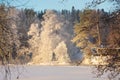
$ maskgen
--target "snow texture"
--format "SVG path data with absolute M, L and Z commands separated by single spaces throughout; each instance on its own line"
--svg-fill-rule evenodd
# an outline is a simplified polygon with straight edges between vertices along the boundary
M 93 69 L 91 68 L 93 67 L 85 66 L 27 66 L 23 68 L 22 67 L 21 72 L 22 72 L 19 77 L 19 79 L 16 79 L 16 74 L 12 75 L 12 79 L 10 80 L 107 80 L 105 76 L 100 78 L 96 78 L 95 76 L 96 75 L 91 73 Z M 4 76 L 0 76 L 0 80 L 2 80 L 2 77 Z

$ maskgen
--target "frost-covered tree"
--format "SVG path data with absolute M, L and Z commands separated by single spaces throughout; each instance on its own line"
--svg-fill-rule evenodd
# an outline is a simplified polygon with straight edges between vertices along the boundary
M 41 40 L 40 33 L 40 28 L 38 24 L 39 23 L 33 23 L 33 25 L 32 23 L 28 33 L 29 38 L 28 42 L 30 46 L 29 48 L 29 52 L 32 52 L 33 53 L 33 57 L 38 55 L 38 52 L 40 45 L 39 45 Z
M 61 17 L 54 11 L 48 10 L 50 11 L 46 11 L 46 14 L 42 17 L 44 17 L 44 21 L 42 23 L 42 28 L 40 36 L 41 41 L 40 39 L 39 50 L 37 53 L 38 54 L 40 55 L 38 55 L 32 60 L 37 59 L 39 58 L 38 63 L 43 62 L 50 62 L 52 58 L 52 54 L 54 51 L 54 50 L 58 44 L 61 40 L 61 39 L 58 34 L 59 34 L 59 30 L 61 29 L 61 26 L 63 26 L 63 21 L 62 23 L 63 19 L 62 17 L 61 19 L 62 15 Z
M 34 49 L 37 51 L 33 51 L 32 49 L 33 54 L 35 54 L 34 58 L 33 56 L 33 61 L 31 62 L 36 63 L 48 63 L 52 62 L 53 54 L 54 54 L 57 63 L 65 63 L 63 62 L 67 63 L 71 61 L 69 60 L 73 60 L 73 58 L 75 59 L 76 56 L 75 55 L 78 53 L 79 54 L 79 51 L 71 41 L 71 40 L 73 36 L 73 26 L 69 21 L 65 19 L 63 15 L 60 14 L 55 11 L 49 10 L 47 10 L 45 14 L 43 15 L 44 21 L 43 20 L 41 24 L 42 24 L 41 33 L 40 32 L 38 28 L 34 26 L 33 26 L 31 30 L 30 28 L 29 34 L 35 34 L 37 35 L 32 35 L 32 38 L 28 41 L 30 41 L 30 44 L 32 44 L 31 41 L 35 40 L 37 41 L 34 41 L 33 45 L 36 44 L 34 45 L 38 48 Z M 76 51 L 77 49 L 77 53 Z M 77 56 L 79 57 L 81 56 Z M 73 56 L 74 54 L 74 57 Z
M 18 55 L 17 51 L 18 51 L 20 45 L 19 38 L 18 40 L 19 36 L 17 34 L 18 32 L 16 22 L 16 17 L 17 19 L 16 14 L 17 10 L 15 10 L 15 8 L 10 6 L 11 4 L 11 2 L 17 2 L 18 0 L 13 1 L 11 0 L 0 0 L 0 65 L 1 65 L 5 68 L 1 68 L 1 71 L 3 75 L 0 75 L 1 80 L 4 76 L 4 80 L 10 80 L 11 78 L 11 74 L 14 74 L 12 73 L 11 73 L 11 69 L 9 65 L 10 64 L 12 63 L 17 64 L 19 63 L 16 63 L 16 59 Z

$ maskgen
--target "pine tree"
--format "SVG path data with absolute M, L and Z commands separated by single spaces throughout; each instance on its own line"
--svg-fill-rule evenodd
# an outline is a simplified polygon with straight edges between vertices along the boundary
M 85 57 L 90 58 L 93 53 L 93 51 L 91 51 L 95 48 L 100 48 L 105 46 L 106 45 L 107 35 L 109 31 L 107 30 L 109 30 L 107 24 L 103 19 L 106 17 L 107 17 L 107 16 L 104 11 L 100 10 L 96 10 L 98 11 L 94 10 L 87 9 L 85 10 L 84 11 L 80 13 L 80 23 L 78 23 L 74 26 L 74 30 L 75 36 L 73 39 L 73 42 L 77 43 L 76 44 L 76 46 L 80 47 L 80 48 L 83 52 L 85 56 Z

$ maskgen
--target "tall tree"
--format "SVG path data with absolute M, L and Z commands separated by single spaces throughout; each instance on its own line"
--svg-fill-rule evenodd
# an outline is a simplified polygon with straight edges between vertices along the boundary
M 98 45 L 98 35 L 100 35 L 97 31 L 96 33 L 98 23 L 97 22 L 98 16 L 96 11 L 94 10 L 83 10 L 85 11 L 81 12 L 80 17 L 80 23 L 78 23 L 74 26 L 74 30 L 75 36 L 73 39 L 73 42 L 75 42 L 77 46 L 81 48 L 83 52 L 83 53 L 87 53 L 85 55 L 90 58 L 91 53 L 91 49 L 90 51 L 91 47 L 99 46 Z
M 109 31 L 107 35 L 106 33 L 105 35 L 107 39 L 106 41 L 108 42 L 107 45 L 106 47 L 105 45 L 105 48 L 101 49 L 100 50 L 100 54 L 110 56 L 108 57 L 107 58 L 107 63 L 109 64 L 105 65 L 100 66 L 102 65 L 97 65 L 97 67 L 98 73 L 99 71 L 102 76 L 103 74 L 110 71 L 110 74 L 108 76 L 109 80 L 115 79 L 116 77 L 120 75 L 120 67 L 119 65 L 120 59 L 119 55 L 120 57 L 120 47 L 119 43 L 120 45 L 120 39 L 119 41 L 120 37 L 120 33 L 119 30 L 120 32 L 119 20 L 120 10 L 119 12 L 120 8 L 120 0 L 92 0 L 92 1 L 89 6 L 92 7 L 90 6 L 94 7 L 106 2 L 109 2 L 113 4 L 113 6 L 112 4 L 114 10 L 112 11 L 113 13 L 103 19 L 104 23 L 105 21 L 109 27 L 109 28 L 106 29 Z M 104 49 L 106 48 L 107 48 L 108 49 Z
M 108 18 L 109 19 L 110 31 L 108 35 L 108 39 L 107 39 L 109 47 L 112 48 L 120 48 L 120 39 L 119 41 L 120 37 L 120 22 L 119 24 L 120 18 L 120 12 L 118 11 L 116 12 L 115 12 L 111 14 L 110 15 Z
M 26 9 L 24 10 L 25 14 L 27 20 L 26 21 L 27 26 L 29 26 L 29 28 L 31 24 L 35 21 L 36 17 L 37 16 L 35 11 L 32 9 Z
M 26 9 L 19 11 L 19 12 L 17 16 L 16 23 L 16 27 L 17 25 L 18 31 L 19 39 L 21 43 L 21 47 L 29 47 L 28 41 L 27 43 L 28 37 L 27 32 L 28 32 L 31 25 L 31 24 L 35 22 L 36 16 L 36 12 L 32 9 Z
M 120 60 L 120 23 L 119 25 L 120 17 L 120 12 L 115 12 L 109 15 L 109 16 L 105 18 L 105 20 L 109 25 L 109 33 L 107 35 L 107 46 L 104 47 L 106 48 L 98 49 L 98 51 L 102 56 L 106 55 L 109 57 L 106 57 L 106 62 L 109 64 L 103 65 L 97 65 L 97 69 L 100 76 L 104 74 L 105 74 L 105 73 L 110 71 L 110 75 L 109 73 L 108 76 L 109 80 L 113 80 L 117 78 L 119 78 L 120 72 L 120 64 L 119 66 Z
M 9 15 L 8 11 L 9 13 L 9 8 L 4 5 L 0 5 L 0 61 L 2 66 L 3 64 L 4 68 L 5 66 L 3 76 L 5 76 L 5 80 L 9 79 L 10 77 L 10 71 L 11 71 L 9 67 L 9 63 L 10 64 L 12 60 L 15 60 L 17 54 L 15 48 L 16 50 L 16 44 L 14 40 L 15 40 L 15 38 L 13 34 L 14 34 L 13 30 L 10 24 L 11 22 L 11 17 L 7 16 Z
M 107 37 L 109 30 L 108 22 L 107 24 L 104 19 L 104 18 L 108 16 L 109 15 L 102 10 L 96 10 L 98 11 L 94 10 L 87 9 L 85 10 L 82 12 L 81 11 L 80 18 L 80 23 L 77 23 L 74 27 L 75 37 L 73 39 L 73 43 L 74 41 L 79 48 L 80 46 L 80 48 L 83 52 L 83 54 L 84 52 L 86 57 L 87 55 L 90 59 L 90 55 L 91 56 L 93 51 L 91 51 L 95 49 L 93 48 L 98 48 L 105 47 L 107 43 Z

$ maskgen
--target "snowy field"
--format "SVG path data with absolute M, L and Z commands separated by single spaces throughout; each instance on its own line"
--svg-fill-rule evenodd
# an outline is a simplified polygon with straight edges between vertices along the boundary
M 18 72 L 20 76 L 19 75 L 19 79 L 16 79 L 16 73 L 13 73 L 12 78 L 11 80 L 108 80 L 104 78 L 106 77 L 99 78 L 95 78 L 95 75 L 91 73 L 93 70 L 93 68 L 85 66 L 28 66 L 26 67 L 22 67 L 21 70 L 19 68 Z M 0 76 L 1 77 L 0 80 L 2 80 L 2 76 Z M 15 70 L 18 68 L 14 69 Z M 2 75 L 1 73 L 0 75 Z

